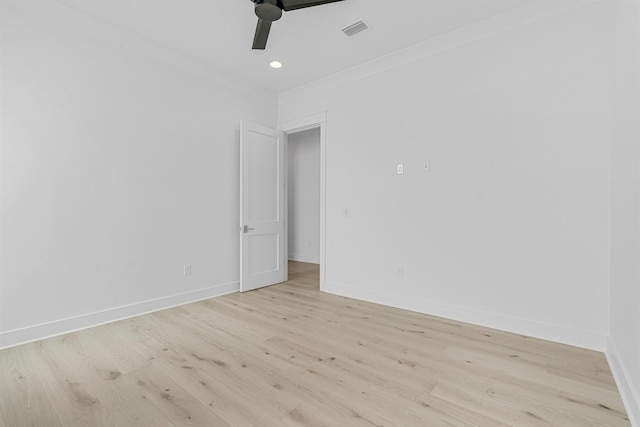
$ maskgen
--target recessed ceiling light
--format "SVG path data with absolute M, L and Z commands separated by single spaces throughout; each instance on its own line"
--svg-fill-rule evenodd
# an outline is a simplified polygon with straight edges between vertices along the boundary
M 277 61 L 273 61 L 269 64 L 271 68 L 278 69 L 279 69 L 283 67 L 283 64 L 281 62 Z

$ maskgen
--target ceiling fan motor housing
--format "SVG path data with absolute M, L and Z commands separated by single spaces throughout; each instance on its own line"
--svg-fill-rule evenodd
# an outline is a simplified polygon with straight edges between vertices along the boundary
M 283 11 L 289 11 L 318 6 L 330 3 L 338 2 L 343 0 L 251 0 L 254 4 L 254 10 L 259 19 L 256 28 L 252 49 L 265 50 L 272 22 L 279 20 L 282 17 Z
M 282 9 L 278 5 L 276 0 L 255 0 L 255 13 L 260 19 L 271 22 L 276 21 L 280 19 L 282 15 Z

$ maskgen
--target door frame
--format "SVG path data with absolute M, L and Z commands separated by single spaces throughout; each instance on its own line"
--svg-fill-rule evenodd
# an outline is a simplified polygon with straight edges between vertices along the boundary
M 320 271 L 319 280 L 320 290 L 323 291 L 326 283 L 326 147 L 327 133 L 326 129 L 327 115 L 327 111 L 285 121 L 278 123 L 278 130 L 285 134 L 284 140 L 285 160 L 289 157 L 288 135 L 316 128 L 320 128 L 320 237 Z M 289 223 L 288 212 L 289 193 L 288 184 L 288 159 L 285 162 L 285 175 L 284 180 L 285 184 L 284 197 L 286 206 L 284 210 L 284 254 L 288 266 L 288 227 Z M 288 267 L 285 270 L 285 280 L 288 280 Z

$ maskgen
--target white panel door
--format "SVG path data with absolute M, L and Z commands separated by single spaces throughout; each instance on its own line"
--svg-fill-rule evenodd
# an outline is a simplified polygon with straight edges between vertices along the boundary
M 287 265 L 284 227 L 285 198 L 284 185 L 284 134 L 275 130 L 243 121 L 240 126 L 240 166 L 241 170 L 240 195 L 240 246 L 241 254 L 240 291 L 244 292 L 285 281 Z

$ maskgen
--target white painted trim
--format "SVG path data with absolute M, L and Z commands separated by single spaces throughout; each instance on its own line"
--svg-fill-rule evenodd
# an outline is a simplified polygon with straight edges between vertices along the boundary
M 141 315 L 223 295 L 239 291 L 239 282 L 232 282 L 206 288 L 121 306 L 44 323 L 0 333 L 0 350 L 88 328 Z
M 287 155 L 288 147 L 287 135 L 283 132 L 261 124 L 240 120 L 239 143 L 240 148 L 239 165 L 239 226 L 240 292 L 247 292 L 274 284 L 286 282 L 288 278 L 288 272 L 287 257 L 288 253 L 287 218 L 288 189 L 287 184 Z M 253 133 L 277 139 L 276 167 L 277 179 L 276 192 L 277 218 L 273 220 L 260 220 L 254 219 L 250 221 L 248 208 L 250 204 L 251 187 L 249 161 L 249 136 Z M 248 238 L 256 233 L 261 234 L 261 226 L 263 230 L 277 230 L 275 234 L 279 240 L 276 252 L 277 262 L 277 270 L 250 273 L 249 268 L 251 255 L 248 244 Z M 253 233 L 246 233 L 242 231 L 245 226 L 252 226 L 258 229 Z
M 252 98 L 271 104 L 275 104 L 275 92 L 251 81 L 217 67 L 203 59 L 145 37 L 135 32 L 127 30 L 106 20 L 61 1 L 39 0 L 3 0 L 31 14 L 33 18 L 54 23 L 60 26 L 72 29 L 111 43 L 115 43 L 118 47 L 153 60 L 159 61 L 207 80 L 221 88 L 230 89 Z
M 278 104 L 282 105 L 334 88 L 430 57 L 527 26 L 538 23 L 562 14 L 568 13 L 601 1 L 602 0 L 569 0 L 557 1 L 539 0 L 505 13 L 494 16 L 465 27 L 416 44 L 332 75 L 314 81 L 290 90 L 282 92 L 278 95 Z
M 320 290 L 323 292 L 326 280 L 326 162 L 327 140 L 327 123 L 328 111 L 280 122 L 277 129 L 287 135 L 315 128 L 320 128 L 320 256 L 319 263 L 320 267 L 319 278 L 319 282 Z M 288 221 L 285 225 L 285 239 L 288 239 Z M 288 142 L 285 138 L 285 155 L 288 156 Z M 288 171 L 285 167 L 285 182 L 287 182 L 288 176 Z M 285 195 L 288 199 L 288 188 L 285 188 Z M 286 216 L 288 209 L 285 209 Z
M 278 130 L 282 131 L 288 134 L 292 134 L 320 127 L 327 121 L 327 111 L 306 116 L 300 118 L 296 118 L 285 121 L 279 123 Z
M 444 318 L 492 328 L 500 330 L 598 351 L 604 351 L 606 347 L 606 336 L 588 331 L 581 330 L 513 317 L 500 315 L 426 300 L 355 287 L 333 282 L 327 282 L 322 290 L 328 293 L 393 307 Z
M 319 257 L 314 255 L 298 254 L 289 253 L 288 256 L 289 261 L 295 261 L 314 264 L 320 264 L 320 260 Z
M 607 342 L 607 349 L 605 353 L 616 383 L 624 404 L 632 427 L 640 427 L 640 395 L 639 384 L 633 384 L 633 381 L 616 347 L 610 337 Z
M 288 262 L 290 258 L 289 253 L 289 177 L 289 155 L 290 157 L 289 147 L 288 134 L 278 129 L 282 133 L 283 137 L 284 151 L 283 156 L 284 168 L 283 189 L 284 207 L 283 209 L 284 223 L 282 239 L 283 254 L 285 255 L 284 264 L 284 278 L 285 282 L 289 280 L 289 267 Z

